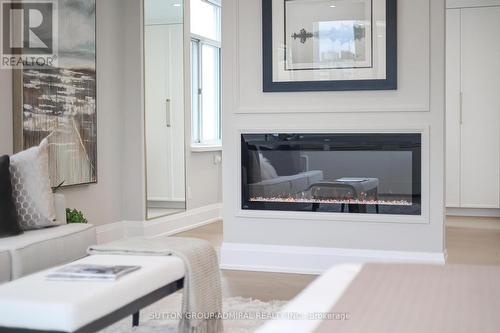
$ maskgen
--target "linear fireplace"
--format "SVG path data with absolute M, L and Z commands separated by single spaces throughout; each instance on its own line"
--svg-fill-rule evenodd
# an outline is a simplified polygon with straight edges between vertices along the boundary
M 242 210 L 263 210 L 325 212 L 371 214 L 421 215 L 421 134 L 407 133 L 377 133 L 311 134 L 241 134 Z

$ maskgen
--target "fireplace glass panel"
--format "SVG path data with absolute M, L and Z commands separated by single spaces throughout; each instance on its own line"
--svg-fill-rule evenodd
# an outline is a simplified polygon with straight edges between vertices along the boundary
M 355 134 L 242 134 L 241 142 L 242 210 L 274 210 L 369 214 L 421 215 L 421 134 L 399 133 L 360 133 Z

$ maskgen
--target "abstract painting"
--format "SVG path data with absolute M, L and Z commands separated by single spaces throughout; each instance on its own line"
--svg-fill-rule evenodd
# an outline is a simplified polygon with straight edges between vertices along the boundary
M 38 69 L 24 68 L 17 89 L 21 89 L 22 106 L 21 133 L 15 136 L 21 143 L 16 143 L 17 150 L 30 148 L 39 144 L 43 138 L 49 137 L 50 174 L 52 187 L 64 182 L 62 186 L 67 186 L 97 182 L 97 125 L 96 90 L 96 0 L 59 0 L 58 5 L 59 26 L 58 33 L 59 47 L 57 67 Z

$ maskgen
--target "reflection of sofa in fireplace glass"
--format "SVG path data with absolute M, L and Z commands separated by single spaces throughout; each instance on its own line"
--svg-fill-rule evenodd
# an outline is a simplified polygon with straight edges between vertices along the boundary
M 307 162 L 303 157 L 298 154 L 293 158 L 297 161 L 285 160 L 279 161 L 273 161 L 267 158 L 260 152 L 254 155 L 256 155 L 251 169 L 252 173 L 251 177 L 253 182 L 248 184 L 248 190 L 251 199 L 255 199 L 282 200 L 289 199 L 307 190 L 310 186 L 323 180 L 323 172 L 319 170 L 308 170 Z
M 379 179 L 375 178 L 341 178 L 334 181 L 325 181 L 312 184 L 309 189 L 312 198 L 315 202 L 312 206 L 312 210 L 317 212 L 321 203 L 336 204 L 341 204 L 341 213 L 347 208 L 347 212 L 354 213 L 367 212 L 367 205 L 375 205 L 376 213 L 379 214 L 378 193 Z

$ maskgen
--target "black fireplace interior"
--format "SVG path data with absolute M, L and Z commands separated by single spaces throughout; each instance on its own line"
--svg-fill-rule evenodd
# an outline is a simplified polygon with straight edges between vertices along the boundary
M 264 210 L 380 214 L 421 215 L 421 134 L 405 133 L 372 133 L 340 134 L 241 134 L 242 210 Z

